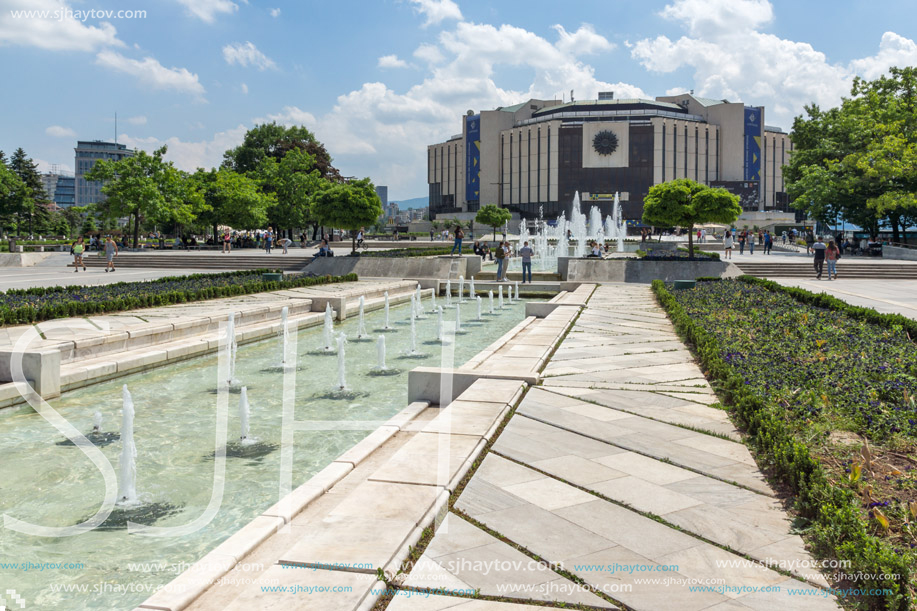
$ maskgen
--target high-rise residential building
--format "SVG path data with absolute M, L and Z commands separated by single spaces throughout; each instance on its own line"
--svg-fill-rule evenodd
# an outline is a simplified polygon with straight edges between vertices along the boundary
M 375 186 L 375 191 L 377 195 L 380 199 L 382 203 L 383 210 L 385 210 L 388 205 L 388 187 L 384 185 Z
M 75 177 L 58 170 L 41 175 L 43 186 L 49 200 L 62 209 L 75 205 Z
M 90 171 L 97 161 L 104 159 L 117 161 L 133 155 L 134 151 L 128 148 L 123 144 L 94 140 L 96 141 L 78 141 L 75 151 L 75 201 L 77 205 L 83 206 L 104 200 L 104 196 L 101 192 L 102 184 L 96 181 L 87 181 L 82 177 Z
M 747 212 L 786 210 L 789 203 L 782 172 L 794 147 L 788 135 L 779 128 L 765 125 L 765 108 L 726 100 L 697 97 L 690 93 L 646 99 L 617 99 L 609 92 L 593 100 L 561 101 L 532 99 L 517 105 L 478 112 L 469 111 L 462 119 L 462 133 L 427 148 L 430 217 L 475 212 L 483 204 L 497 204 L 525 218 L 569 216 L 574 194 L 579 191 L 584 211 L 595 204 L 606 215 L 612 212 L 615 193 L 619 193 L 624 219 L 641 219 L 644 198 L 651 186 L 678 178 L 689 178 L 708 185 L 723 187 L 738 195 Z

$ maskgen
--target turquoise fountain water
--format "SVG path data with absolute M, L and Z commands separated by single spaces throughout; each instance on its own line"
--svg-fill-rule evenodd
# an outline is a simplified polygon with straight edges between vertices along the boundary
M 16 590 L 27 602 L 27 609 L 131 610 L 213 548 L 278 500 L 283 414 L 282 372 L 277 372 L 278 340 L 273 336 L 262 341 L 237 347 L 234 377 L 246 389 L 238 410 L 229 409 L 229 442 L 225 462 L 225 490 L 216 516 L 200 530 L 180 537 L 157 537 L 129 533 L 123 525 L 108 530 L 96 529 L 75 537 L 42 538 L 0 528 L 0 557 L 15 562 L 60 563 L 77 568 L 34 570 L 0 567 L 0 585 Z M 116 422 L 125 402 L 123 385 L 128 384 L 133 407 L 134 492 L 141 507 L 160 507 L 156 527 L 181 527 L 204 515 L 214 488 L 217 397 L 207 389 L 226 385 L 217 371 L 218 355 L 208 355 L 67 392 L 48 403 L 79 430 L 89 433 L 97 423 L 102 430 L 89 438 L 118 471 L 122 447 L 115 432 L 105 431 L 102 423 Z M 354 398 L 342 399 L 329 392 L 338 378 L 337 346 L 324 353 L 323 325 L 303 330 L 290 329 L 291 345 L 298 346 L 297 362 L 285 371 L 296 379 L 293 402 L 296 421 L 318 421 L 317 430 L 296 431 L 293 444 L 293 486 L 299 485 L 372 431 L 327 426 L 327 422 L 384 421 L 407 406 L 407 372 L 416 366 L 439 366 L 442 346 L 425 341 L 420 349 L 416 337 L 431 338 L 436 335 L 438 316 L 415 322 L 415 355 L 401 356 L 411 345 L 409 304 L 391 307 L 398 321 L 385 336 L 391 358 L 384 375 L 371 375 L 384 356 L 375 342 L 353 342 L 346 345 L 346 384 L 367 392 Z M 29 407 L 0 410 L 0 453 L 3 457 L 3 476 L 0 480 L 0 513 L 42 525 L 67 527 L 96 513 L 106 492 L 102 475 L 82 452 L 64 439 Z M 524 314 L 520 304 L 473 321 L 477 304 L 465 303 L 460 314 L 464 333 L 454 345 L 456 366 L 462 364 L 518 323 Z M 386 312 L 376 311 L 365 315 L 366 330 L 381 336 Z M 353 337 L 360 323 L 355 316 L 333 327 Z M 240 443 L 246 411 L 248 416 L 247 435 L 255 444 Z M 243 400 L 257 409 L 241 410 Z

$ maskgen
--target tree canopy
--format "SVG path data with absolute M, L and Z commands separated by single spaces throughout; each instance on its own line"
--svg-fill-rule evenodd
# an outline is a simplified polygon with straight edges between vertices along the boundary
M 689 256 L 693 257 L 693 227 L 698 224 L 711 223 L 732 224 L 742 212 L 738 197 L 721 188 L 712 188 L 689 179 L 678 179 L 652 186 L 644 200 L 643 222 L 650 225 L 662 227 L 679 227 L 688 229 L 689 241 Z
M 343 229 L 349 230 L 353 241 L 352 248 L 356 252 L 356 231 L 362 227 L 373 225 L 383 213 L 382 204 L 369 178 L 343 183 L 327 183 L 326 187 L 315 194 L 311 207 L 312 213 L 322 224 Z
M 316 139 L 315 135 L 303 126 L 283 126 L 273 122 L 258 125 L 247 131 L 242 144 L 225 152 L 223 166 L 240 173 L 256 172 L 264 159 L 271 158 L 279 162 L 290 150 L 298 149 L 312 156 L 312 162 L 307 171 L 317 170 L 322 178 L 340 181 L 340 174 L 332 164 L 332 159 L 323 144 Z
M 202 195 L 203 205 L 197 219 L 202 225 L 213 228 L 214 236 L 218 235 L 218 224 L 225 224 L 235 228 L 247 228 L 263 226 L 267 221 L 267 209 L 275 200 L 272 194 L 264 194 L 256 181 L 226 168 L 206 170 L 200 169 L 191 176 L 192 186 Z
M 855 78 L 850 97 L 844 99 L 839 107 L 824 111 L 814 104 L 805 108 L 805 116 L 795 118 L 792 135 L 794 151 L 784 171 L 793 206 L 816 220 L 828 222 L 844 219 L 876 234 L 883 223 L 891 226 L 895 241 L 899 241 L 899 229 L 915 222 L 917 213 L 917 67 L 891 68 L 889 75 L 870 81 Z
M 164 146 L 149 154 L 140 149 L 135 155 L 118 160 L 99 160 L 86 175 L 86 179 L 106 182 L 101 191 L 108 198 L 97 206 L 104 214 L 113 218 L 128 217 L 134 220 L 133 239 L 134 248 L 138 246 L 141 221 L 147 220 L 160 223 L 189 224 L 204 207 L 204 199 L 171 163 L 162 160 L 168 148 Z
M 488 204 L 481 207 L 478 211 L 474 220 L 479 223 L 486 226 L 492 227 L 494 231 L 494 240 L 496 240 L 496 231 L 498 227 L 502 226 L 512 218 L 510 211 L 492 204 Z

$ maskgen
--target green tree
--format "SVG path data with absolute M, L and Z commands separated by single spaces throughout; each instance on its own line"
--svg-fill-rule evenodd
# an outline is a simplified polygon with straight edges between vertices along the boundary
M 349 230 L 352 238 L 352 252 L 356 253 L 356 234 L 360 227 L 372 226 L 383 213 L 382 205 L 373 185 L 369 178 L 345 183 L 326 183 L 325 188 L 316 193 L 311 205 L 313 215 L 323 225 Z
M 93 213 L 89 211 L 85 217 L 80 228 L 80 235 L 87 236 L 94 233 L 98 232 L 98 227 L 96 223 L 95 217 Z
M 192 187 L 202 195 L 204 204 L 197 220 L 206 226 L 213 229 L 213 236 L 218 236 L 218 224 L 225 224 L 238 229 L 253 229 L 263 226 L 267 220 L 267 209 L 274 201 L 273 195 L 264 194 L 256 181 L 226 168 L 207 170 L 200 169 L 190 177 Z
M 270 157 L 263 158 L 256 173 L 264 191 L 274 194 L 275 199 L 267 214 L 272 226 L 279 228 L 290 228 L 301 227 L 309 224 L 316 225 L 316 220 L 312 217 L 310 205 L 315 194 L 325 187 L 328 181 L 322 177 L 320 171 L 316 169 L 314 156 L 301 149 L 290 149 L 280 160 Z
M 492 204 L 488 204 L 481 207 L 478 211 L 474 220 L 483 225 L 492 227 L 494 231 L 494 242 L 496 239 L 496 232 L 497 228 L 506 224 L 512 217 L 511 213 L 507 210 Z
M 44 221 L 49 215 L 47 209 L 39 209 L 40 206 L 47 205 L 48 199 L 43 186 L 40 173 L 35 162 L 27 156 L 21 147 L 16 149 L 10 159 L 9 167 L 19 178 L 26 188 L 19 192 L 19 196 L 15 201 L 15 212 L 17 219 L 17 231 L 21 233 L 23 218 L 27 219 L 29 235 L 33 230 L 33 219 L 36 215 L 40 215 Z
M 712 188 L 689 179 L 678 179 L 652 186 L 644 200 L 643 222 L 650 225 L 662 227 L 680 227 L 688 230 L 689 242 L 689 256 L 693 258 L 693 229 L 696 224 L 711 223 L 732 224 L 742 212 L 738 197 L 721 188 Z
M 0 152 L 0 218 L 5 226 L 12 224 L 13 219 L 22 208 L 22 200 L 27 198 L 27 188 L 16 173 L 9 168 L 2 157 L 2 152 Z
M 318 141 L 313 133 L 303 126 L 294 126 L 286 127 L 273 122 L 255 126 L 247 132 L 241 145 L 225 152 L 223 166 L 241 173 L 255 172 L 265 158 L 272 158 L 279 162 L 291 150 L 298 149 L 312 156 L 312 169 L 318 170 L 320 176 L 330 180 L 341 181 L 340 174 L 332 164 L 332 159 L 322 143 Z
M 108 219 L 126 217 L 133 220 L 133 247 L 138 247 L 141 222 L 189 224 L 203 208 L 203 197 L 192 187 L 191 182 L 169 162 L 162 160 L 168 148 L 164 146 L 149 154 L 141 150 L 134 155 L 118 160 L 99 160 L 89 172 L 85 179 L 106 182 L 101 191 L 107 198 L 97 206 Z

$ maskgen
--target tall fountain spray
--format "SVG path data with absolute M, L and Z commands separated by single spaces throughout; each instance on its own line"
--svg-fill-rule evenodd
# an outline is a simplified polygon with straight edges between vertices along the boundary
M 119 462 L 120 476 L 119 481 L 118 504 L 135 504 L 138 499 L 136 491 L 136 460 L 137 452 L 134 440 L 134 420 L 135 412 L 131 395 L 126 384 L 122 387 L 122 408 L 121 443 L 122 447 Z
M 616 231 L 617 245 L 617 252 L 624 252 L 624 239 L 626 231 L 623 221 L 618 192 L 615 193 L 613 211 L 614 223 Z
M 333 343 L 333 315 L 330 303 L 326 302 L 326 306 L 324 315 L 323 336 L 323 350 L 326 352 L 333 352 L 334 348 Z
M 444 326 L 443 319 L 443 308 L 439 307 L 437 311 L 437 340 L 441 342 L 445 340 Z
M 416 323 L 415 318 L 411 315 L 410 322 L 410 343 L 409 350 L 405 353 L 408 355 L 415 355 L 419 354 L 417 349 L 416 332 Z
M 586 242 L 587 232 L 585 215 L 582 213 L 579 192 L 576 191 L 572 205 L 571 216 L 571 228 L 572 235 L 576 242 L 574 256 L 578 258 L 583 257 L 586 253 Z
M 515 281 L 515 300 L 518 301 L 520 300 L 519 285 L 519 281 Z
M 241 430 L 240 441 L 244 444 L 254 442 L 250 437 L 249 425 L 250 413 L 249 403 L 247 397 L 247 387 L 243 386 L 241 390 L 239 406 L 240 430 Z
M 338 365 L 338 390 L 347 390 L 346 378 L 345 357 L 345 352 L 346 336 L 344 332 L 340 332 L 337 337 Z
M 492 290 L 490 290 L 489 292 L 488 290 L 489 306 L 489 312 L 492 316 L 494 313 L 494 295 Z
M 288 323 L 289 309 L 286 305 L 281 309 L 281 326 L 279 335 L 280 339 L 281 358 L 280 361 L 281 366 L 286 366 L 286 359 L 287 347 L 289 339 Z
M 469 299 L 473 300 L 475 297 L 476 293 L 475 288 L 474 278 L 473 275 L 470 279 L 468 295 Z
M 431 312 L 436 312 L 438 308 L 436 300 L 436 290 L 431 291 Z
M 389 295 L 388 291 L 384 291 L 384 324 L 383 329 L 387 330 L 391 330 L 389 315 Z
M 476 306 L 477 310 L 476 311 L 477 315 L 476 320 L 481 322 L 482 318 L 482 299 L 480 296 L 476 296 L 475 300 L 476 302 Z
M 460 274 L 459 279 L 458 300 L 459 304 L 464 303 L 464 276 Z
M 93 413 L 93 422 L 92 433 L 97 434 L 101 433 L 102 419 L 103 418 L 101 412 L 97 411 Z
M 461 322 L 461 309 L 460 307 L 456 307 L 456 318 L 455 320 L 456 328 L 455 330 L 457 333 L 462 331 Z
M 357 339 L 362 339 L 368 337 L 368 333 L 366 329 L 364 317 L 365 303 L 365 298 L 362 294 L 359 298 L 359 311 L 358 316 L 359 320 L 358 325 Z
M 379 335 L 377 341 L 377 361 L 378 361 L 376 369 L 378 371 L 387 371 L 386 362 L 386 344 L 384 335 Z
M 446 287 L 445 292 L 445 307 L 448 308 L 452 307 L 451 290 L 451 279 L 447 279 Z
M 423 317 L 422 296 L 422 292 L 420 284 L 418 283 L 415 290 L 415 301 L 414 303 L 415 307 L 416 317 L 419 318 Z
M 410 318 L 412 322 L 417 319 L 417 314 L 416 299 L 413 293 L 410 296 Z
M 599 234 L 604 232 L 602 217 L 599 207 L 594 205 L 590 208 L 589 215 L 588 234 L 598 240 L 599 238 Z
M 499 286 L 498 303 L 499 309 L 502 310 L 504 309 L 504 303 L 503 286 L 501 285 Z
M 230 313 L 228 318 L 226 330 L 226 348 L 228 351 L 229 373 L 229 378 L 227 381 L 227 387 L 231 387 L 236 383 L 235 378 L 235 374 L 236 356 L 238 347 L 235 334 L 235 313 Z

